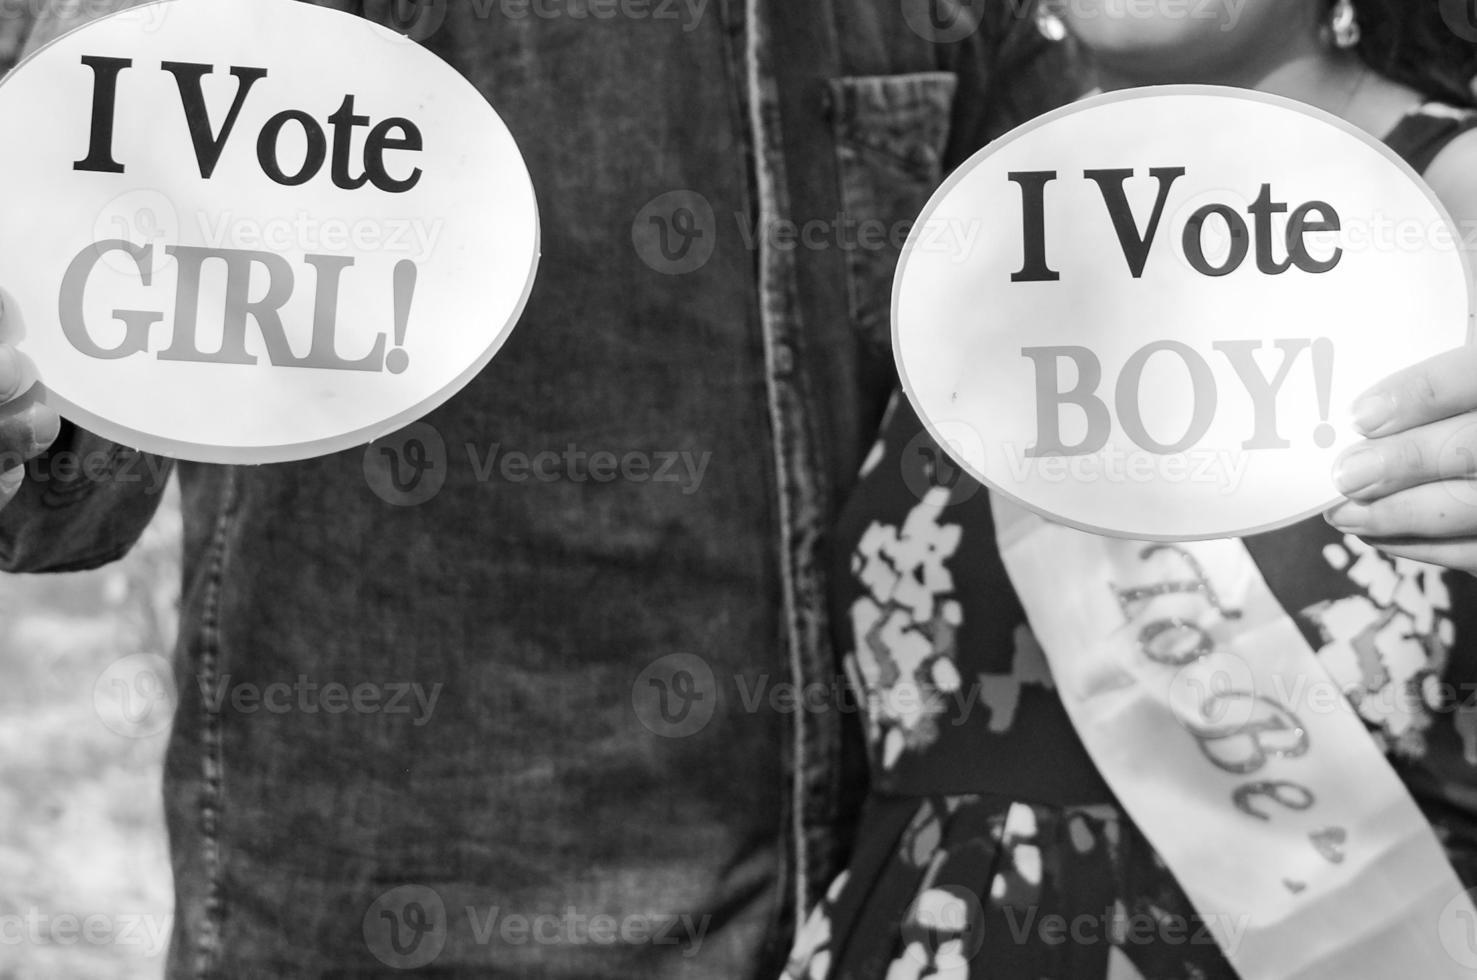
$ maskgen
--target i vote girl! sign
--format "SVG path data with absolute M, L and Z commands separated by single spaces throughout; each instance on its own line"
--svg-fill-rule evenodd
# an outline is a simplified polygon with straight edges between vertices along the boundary
M 1449 217 L 1428 187 L 1390 149 L 1336 118 L 1288 100 L 1230 89 L 1179 85 L 1099 96 L 1040 118 L 1008 134 L 965 163 L 928 202 L 905 248 L 894 287 L 895 351 L 905 390 L 932 434 L 976 480 L 1055 521 L 1093 532 L 1145 540 L 1188 540 L 1238 536 L 1279 527 L 1316 514 L 1339 499 L 1329 474 L 1336 455 L 1359 437 L 1348 414 L 1354 397 L 1392 371 L 1467 342 L 1472 316 L 1469 265 Z M 982 229 L 939 245 L 931 226 Z
M 290 0 L 164 0 L 97 20 L 43 47 L 0 82 L 0 117 L 13 142 L 0 161 L 6 215 L 0 223 L 0 284 L 8 293 L 3 337 L 36 362 L 47 401 L 74 422 L 129 446 L 199 461 L 261 463 L 303 458 L 351 447 L 403 426 L 449 398 L 483 368 L 508 336 L 528 296 L 538 257 L 538 221 L 531 181 L 512 136 L 482 95 L 452 68 L 410 40 L 354 16 Z

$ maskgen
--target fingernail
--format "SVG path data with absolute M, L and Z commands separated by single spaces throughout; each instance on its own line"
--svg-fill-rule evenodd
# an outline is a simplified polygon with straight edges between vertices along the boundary
M 1361 491 L 1371 488 L 1383 478 L 1384 468 L 1382 456 L 1375 450 L 1360 450 L 1343 458 L 1336 463 L 1333 476 L 1337 489 L 1346 496 L 1352 496 Z
M 0 474 L 0 491 L 7 495 L 13 494 L 23 481 L 25 474 L 25 468 L 22 464 Z
M 1366 506 L 1353 502 L 1345 502 L 1334 509 L 1327 516 L 1327 521 L 1335 527 L 1345 531 L 1357 532 L 1363 529 L 1367 522 L 1370 509 Z
M 1366 436 L 1374 434 L 1393 419 L 1395 412 L 1395 405 L 1392 398 L 1385 394 L 1372 394 L 1361 397 L 1353 406 L 1353 417 L 1356 427 Z

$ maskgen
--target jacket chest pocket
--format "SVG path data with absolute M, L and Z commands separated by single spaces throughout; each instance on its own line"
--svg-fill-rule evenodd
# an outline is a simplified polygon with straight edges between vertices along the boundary
M 954 73 L 926 72 L 884 76 L 842 77 L 830 81 L 832 120 L 835 133 L 845 234 L 840 243 L 845 255 L 850 317 L 861 341 L 872 351 L 890 355 L 890 315 L 892 282 L 902 247 L 913 222 L 942 178 L 942 162 L 957 84 Z

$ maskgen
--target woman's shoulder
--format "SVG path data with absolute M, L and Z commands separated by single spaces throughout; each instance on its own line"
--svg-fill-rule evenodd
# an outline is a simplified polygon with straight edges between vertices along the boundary
M 1470 226 L 1477 222 L 1477 111 L 1463 110 L 1461 118 L 1456 121 L 1459 129 L 1454 130 L 1449 142 L 1438 152 L 1424 174 L 1426 180 L 1459 224 Z

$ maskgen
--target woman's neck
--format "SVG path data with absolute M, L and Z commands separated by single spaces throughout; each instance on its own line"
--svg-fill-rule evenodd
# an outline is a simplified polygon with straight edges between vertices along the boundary
M 1388 79 L 1369 68 L 1351 52 L 1328 52 L 1316 61 L 1302 60 L 1285 64 L 1267 75 L 1255 87 L 1259 90 L 1301 101 L 1338 116 L 1379 138 L 1383 138 L 1408 113 L 1426 101 L 1417 91 Z
M 1371 79 L 1373 73 L 1355 56 L 1349 53 L 1321 50 L 1283 63 L 1269 71 L 1250 88 L 1300 101 L 1338 116 L 1346 116 Z
M 1147 85 L 1187 82 L 1253 89 L 1303 102 L 1340 117 L 1378 137 L 1383 137 L 1404 115 L 1423 101 L 1419 94 L 1372 71 L 1353 53 L 1330 48 L 1316 40 L 1294 39 L 1278 54 L 1209 71 L 1197 77 L 1152 77 L 1140 71 L 1115 72 L 1107 66 L 1099 66 L 1096 79 L 1102 91 Z
M 1166 51 L 1157 56 L 1140 52 L 1117 59 L 1105 54 L 1100 57 L 1088 52 L 1088 61 L 1094 65 L 1097 85 L 1104 91 L 1163 84 L 1201 84 L 1256 89 L 1269 80 L 1281 86 L 1311 87 L 1323 70 L 1331 69 L 1338 58 L 1322 44 L 1312 24 L 1305 29 L 1291 28 L 1276 37 L 1254 39 L 1257 43 L 1239 42 L 1232 51 L 1217 45 L 1200 45 L 1196 50 Z

